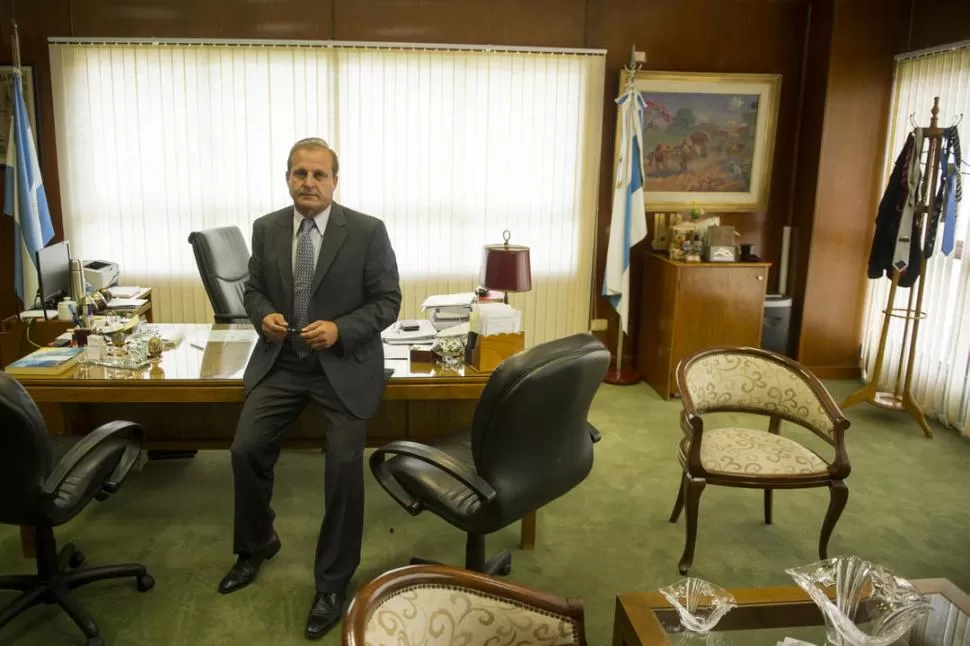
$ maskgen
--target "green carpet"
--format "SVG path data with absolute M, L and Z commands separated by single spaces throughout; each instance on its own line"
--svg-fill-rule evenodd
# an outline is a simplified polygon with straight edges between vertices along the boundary
M 153 591 L 138 594 L 133 581 L 95 583 L 74 592 L 96 619 L 108 646 L 136 645 L 305 644 L 304 619 L 313 596 L 312 558 L 323 507 L 323 456 L 315 451 L 286 451 L 278 464 L 274 506 L 283 549 L 248 589 L 229 596 L 217 595 L 216 584 L 231 564 L 232 480 L 228 452 L 201 452 L 195 459 L 152 463 L 131 476 L 120 493 L 90 509 L 56 532 L 60 543 L 72 541 L 85 552 L 89 566 L 134 560 L 146 564 L 158 583 Z M 677 564 L 684 542 L 684 520 L 675 526 L 667 522 L 680 477 L 676 454 L 678 401 L 662 402 L 647 385 L 600 388 L 589 418 L 603 432 L 592 474 L 581 486 L 540 512 L 537 550 L 529 553 L 514 549 L 512 581 L 585 601 L 590 644 L 610 643 L 616 593 L 652 589 L 679 579 Z M 970 592 L 970 506 L 970 441 L 940 427 L 929 441 L 905 415 L 861 405 L 846 411 L 853 424 L 846 438 L 852 465 L 849 504 L 831 540 L 830 554 L 850 553 L 883 563 L 909 578 L 945 577 Z M 726 586 L 789 585 L 784 568 L 814 560 L 828 493 L 823 490 L 776 492 L 773 526 L 762 525 L 761 491 L 707 487 L 701 502 L 699 535 L 692 574 Z M 459 565 L 463 557 L 463 535 L 428 512 L 412 519 L 367 475 L 367 521 L 362 564 L 353 583 L 355 588 L 385 570 L 403 565 L 414 553 Z M 79 631 L 55 605 L 32 608 L 0 632 L 0 644 L 84 644 Z M 16 528 L 0 528 L 0 575 L 33 571 L 31 562 L 21 558 Z M 518 523 L 489 538 L 489 551 L 516 547 L 519 528 Z M 854 389 L 850 382 L 829 383 L 837 401 Z M 786 425 L 784 432 L 819 447 L 810 434 Z M 334 630 L 321 644 L 339 644 L 339 630 Z M 14 598 L 15 593 L 0 591 L 0 605 Z

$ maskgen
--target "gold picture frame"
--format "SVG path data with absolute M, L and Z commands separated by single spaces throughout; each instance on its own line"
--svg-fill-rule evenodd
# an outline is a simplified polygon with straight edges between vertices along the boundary
M 740 74 L 690 73 L 638 70 L 634 76 L 634 84 L 646 103 L 643 120 L 644 199 L 646 211 L 687 211 L 695 206 L 710 212 L 763 212 L 767 210 L 782 78 L 781 74 Z M 630 72 L 621 71 L 620 88 L 626 87 Z M 618 113 L 617 140 L 621 134 Z

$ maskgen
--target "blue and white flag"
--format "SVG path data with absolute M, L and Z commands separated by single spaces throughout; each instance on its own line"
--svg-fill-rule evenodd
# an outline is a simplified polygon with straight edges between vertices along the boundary
M 44 247 L 53 237 L 54 233 L 47 199 L 43 184 L 23 93 L 22 76 L 18 70 L 12 76 L 12 106 L 13 114 L 7 146 L 4 212 L 14 218 L 14 271 L 15 289 L 24 309 L 32 308 L 38 289 L 38 280 L 35 256 L 36 251 Z
M 631 82 L 622 96 L 616 99 L 620 112 L 620 138 L 618 142 L 619 152 L 614 189 L 610 233 L 602 295 L 609 300 L 618 313 L 623 331 L 628 333 L 628 315 L 630 295 L 630 248 L 647 236 L 643 190 L 642 129 L 642 116 L 645 105 L 642 97 Z

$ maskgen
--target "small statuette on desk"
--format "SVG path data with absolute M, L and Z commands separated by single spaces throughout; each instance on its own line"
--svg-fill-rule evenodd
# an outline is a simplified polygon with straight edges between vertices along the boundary
M 161 337 L 157 335 L 154 335 L 149 338 L 147 345 L 147 354 L 149 359 L 157 359 L 161 357 L 164 349 L 164 343 Z

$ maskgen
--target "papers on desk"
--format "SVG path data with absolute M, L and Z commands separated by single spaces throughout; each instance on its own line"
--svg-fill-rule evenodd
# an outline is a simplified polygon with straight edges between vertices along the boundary
M 32 309 L 19 313 L 20 320 L 39 319 L 45 319 L 45 311 L 40 309 Z M 46 310 L 46 318 L 49 320 L 56 320 L 58 317 L 58 312 L 55 310 Z
M 255 328 L 245 328 L 241 329 L 210 330 L 207 339 L 208 342 L 218 343 L 241 342 L 254 342 L 257 338 L 257 333 Z
M 384 344 L 383 347 L 385 361 L 406 361 L 410 359 L 411 349 L 417 349 L 430 351 L 432 346 L 429 344 L 417 344 L 413 345 L 407 344 Z
M 470 309 L 474 301 L 475 295 L 471 292 L 466 293 L 462 293 L 439 295 L 434 295 L 427 297 L 421 306 L 423 310 L 438 308 L 465 308 Z
M 108 289 L 111 299 L 124 299 L 135 298 L 139 296 L 148 289 L 147 288 L 135 286 L 113 286 Z
M 385 343 L 383 346 L 384 360 L 408 360 L 410 356 L 410 345 L 400 344 L 389 344 Z
M 439 329 L 436 336 L 440 338 L 449 337 L 457 337 L 466 336 L 470 330 L 470 323 L 467 321 L 458 323 L 443 329 Z
M 479 303 L 473 309 L 470 321 L 470 329 L 480 335 L 484 336 L 507 333 L 517 333 L 521 331 L 521 312 L 504 303 Z
M 436 335 L 436 331 L 431 322 L 425 319 L 413 321 L 418 325 L 418 329 L 413 331 L 404 331 L 401 327 L 401 322 L 395 322 L 383 331 L 381 335 L 384 343 L 390 345 L 408 345 L 424 343 L 430 343 Z
M 111 310 L 137 309 L 144 305 L 148 302 L 147 299 L 133 298 L 118 298 L 112 297 L 107 307 L 110 311 Z

